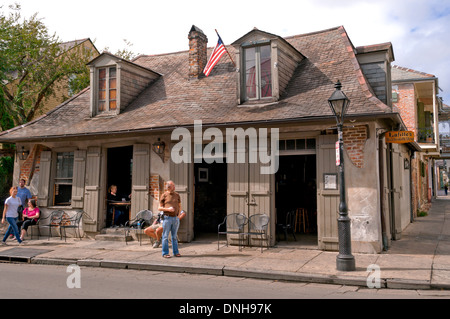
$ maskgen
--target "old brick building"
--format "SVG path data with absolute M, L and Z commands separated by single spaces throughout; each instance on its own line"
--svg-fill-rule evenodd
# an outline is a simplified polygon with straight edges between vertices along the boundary
M 402 231 L 410 219 L 401 212 L 410 211 L 410 171 L 403 164 L 418 147 L 417 143 L 386 145 L 383 135 L 389 130 L 406 129 L 402 119 L 391 103 L 391 66 L 394 56 L 391 43 L 354 48 L 343 27 L 283 38 L 257 29 L 252 30 L 226 47 L 230 55 L 224 55 L 207 78 L 200 73 L 213 49 L 207 47 L 207 38 L 199 28 L 192 26 L 185 45 L 190 50 L 158 55 L 142 55 L 129 62 L 105 52 L 91 62 L 91 86 L 37 120 L 0 134 L 0 142 L 11 142 L 32 151 L 26 160 L 17 162 L 15 176 L 31 174 L 36 182 L 35 193 L 45 214 L 59 207 L 69 213 L 82 208 L 91 218 L 84 219 L 84 231 L 97 233 L 106 226 L 106 192 L 109 185 L 118 183 L 124 192 L 132 193 L 130 217 L 143 209 L 156 210 L 165 181 L 174 180 L 188 216 L 181 223 L 179 235 L 181 241 L 195 240 L 197 233 L 217 231 L 217 226 L 227 214 L 243 213 L 249 216 L 263 212 L 270 217 L 269 244 L 274 245 L 277 239 L 276 223 L 282 221 L 287 211 L 294 210 L 299 213 L 296 232 L 313 234 L 318 247 L 325 250 L 338 250 L 337 217 L 339 198 L 335 143 L 337 139 L 336 123 L 327 101 L 334 90 L 334 83 L 340 79 L 344 91 L 351 101 L 344 129 L 346 183 L 349 214 L 352 221 L 352 245 L 354 252 L 379 252 L 388 247 L 389 241 Z M 256 144 L 249 138 L 242 143 L 225 143 L 217 137 L 234 139 L 236 132 L 259 135 Z M 180 137 L 190 135 L 194 138 L 184 141 L 189 146 L 179 151 Z M 277 163 L 265 159 L 278 148 Z M 270 174 L 262 173 L 272 165 L 277 167 Z M 242 157 L 244 161 L 231 160 L 229 154 Z M 259 157 L 251 158 L 256 145 Z M 164 153 L 158 154 L 157 145 Z

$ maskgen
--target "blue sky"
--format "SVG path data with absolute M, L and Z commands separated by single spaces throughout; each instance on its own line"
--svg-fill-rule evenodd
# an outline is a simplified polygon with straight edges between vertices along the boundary
M 283 37 L 317 31 L 343 25 L 354 45 L 358 46 L 389 42 L 393 44 L 395 59 L 393 64 L 432 74 L 439 78 L 440 94 L 446 104 L 450 104 L 450 0 L 295 0 L 261 0 L 257 1 L 239 0 L 214 1 L 208 0 L 191 1 L 181 0 L 162 1 L 128 0 L 91 0 L 65 1 L 43 0 L 14 0 L 22 5 L 22 12 L 25 17 L 37 12 L 49 29 L 65 41 L 90 37 L 101 52 L 107 46 L 112 53 L 125 47 L 124 38 L 133 43 L 131 50 L 136 53 L 147 54 L 169 53 L 188 49 L 187 35 L 193 24 L 203 30 L 209 39 L 208 46 L 214 46 L 217 40 L 215 29 L 219 32 L 226 45 L 231 43 L 255 27 L 261 30 L 276 34 Z M 9 4 L 13 2 L 7 0 L 2 3 Z

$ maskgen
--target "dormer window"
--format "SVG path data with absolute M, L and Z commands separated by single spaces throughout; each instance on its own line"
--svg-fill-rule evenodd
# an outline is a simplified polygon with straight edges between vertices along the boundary
M 117 108 L 117 76 L 116 67 L 109 67 L 107 68 L 100 68 L 98 71 L 98 113 L 109 111 L 115 111 Z
M 142 91 L 162 75 L 145 67 L 144 67 L 106 52 L 104 52 L 89 63 L 91 71 L 91 116 L 94 117 L 98 116 L 103 117 L 115 116 L 123 112 L 126 108 Z
M 245 95 L 246 93 L 245 100 L 251 100 L 272 97 L 272 82 L 271 59 L 271 50 L 270 45 L 266 45 L 262 46 L 257 46 L 246 48 L 244 49 L 245 63 L 244 67 L 245 69 L 245 88 L 246 86 Z
M 278 101 L 286 89 L 288 84 L 298 65 L 305 57 L 289 43 L 281 37 L 259 30 L 255 28 L 234 42 L 235 54 L 238 75 L 237 92 L 238 104 L 257 105 L 265 104 Z

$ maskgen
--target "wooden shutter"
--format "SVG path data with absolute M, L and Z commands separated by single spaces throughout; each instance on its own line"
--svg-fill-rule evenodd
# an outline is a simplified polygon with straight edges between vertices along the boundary
M 85 188 L 84 206 L 84 210 L 94 221 L 98 220 L 99 207 L 100 187 L 100 171 L 101 151 L 101 147 L 89 147 L 87 151 L 86 163 Z M 98 229 L 88 229 L 88 231 L 95 231 Z
M 130 218 L 133 219 L 139 211 L 149 209 L 149 202 L 148 198 L 149 194 L 149 177 L 150 167 L 149 154 L 150 148 L 149 144 L 135 144 L 133 148 L 133 157 L 132 180 L 132 190 L 131 205 Z
M 40 172 L 38 190 L 38 206 L 43 207 L 47 207 L 49 198 L 50 181 L 51 163 L 52 151 L 42 151 L 40 157 Z
M 338 250 L 338 230 L 337 221 L 339 214 L 339 201 L 340 203 L 339 189 L 334 190 L 324 189 L 324 174 L 329 173 L 338 174 L 338 166 L 336 166 L 336 147 L 337 135 L 325 135 L 319 136 L 318 157 L 317 177 L 318 181 L 317 212 L 318 234 L 319 249 L 330 250 Z M 339 184 L 339 180 L 337 180 L 338 186 Z
M 176 191 L 181 196 L 181 208 L 187 212 L 187 216 L 181 221 L 178 233 L 179 240 L 185 242 L 190 242 L 194 236 L 194 215 L 191 197 L 194 193 L 191 190 L 193 183 L 192 153 L 189 153 L 187 158 L 191 159 L 191 163 L 179 163 L 177 164 L 170 160 L 170 179 L 175 183 Z M 188 148 L 183 151 L 189 152 Z
M 74 153 L 73 181 L 72 186 L 72 208 L 83 208 L 84 204 L 83 198 L 84 198 L 85 171 L 86 167 L 86 150 L 76 150 Z

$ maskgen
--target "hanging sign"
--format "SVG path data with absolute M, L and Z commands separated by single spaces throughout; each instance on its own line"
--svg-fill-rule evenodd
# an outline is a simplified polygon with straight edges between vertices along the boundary
M 412 131 L 390 131 L 385 134 L 386 139 L 386 143 L 399 143 L 397 144 L 409 143 L 414 142 L 414 132 Z

